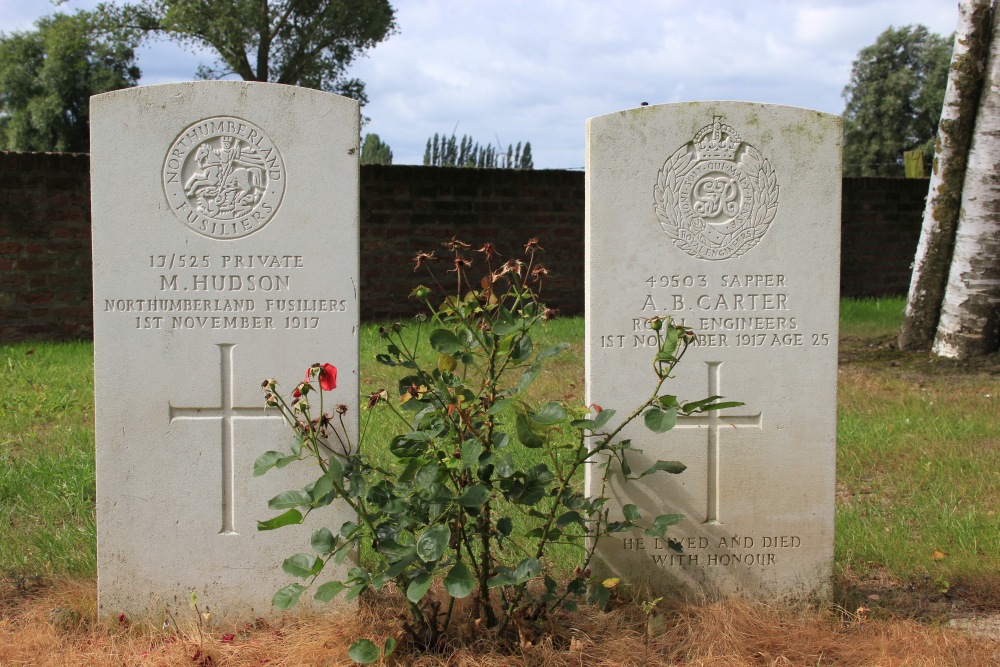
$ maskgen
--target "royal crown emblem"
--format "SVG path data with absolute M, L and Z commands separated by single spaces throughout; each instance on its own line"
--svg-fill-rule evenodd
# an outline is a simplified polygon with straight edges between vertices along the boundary
M 743 141 L 736 130 L 715 116 L 713 123 L 700 129 L 691 141 L 680 147 L 664 164 L 658 175 L 654 191 L 654 207 L 656 216 L 666 234 L 679 249 L 696 258 L 708 260 L 724 260 L 743 255 L 757 244 L 767 231 L 777 211 L 779 189 L 773 168 L 757 149 Z

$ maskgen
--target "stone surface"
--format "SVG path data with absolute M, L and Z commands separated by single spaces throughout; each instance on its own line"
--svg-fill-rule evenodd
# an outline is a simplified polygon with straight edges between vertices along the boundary
M 287 394 L 312 362 L 331 362 L 340 368 L 334 400 L 352 405 L 350 428 L 356 433 L 358 382 L 358 105 L 352 100 L 312 90 L 262 83 L 200 82 L 127 89 L 93 97 L 91 107 L 99 614 L 187 614 L 190 592 L 217 617 L 251 618 L 271 612 L 272 593 L 294 580 L 280 570 L 283 559 L 308 547 L 311 525 L 258 533 L 255 521 L 275 516 L 266 501 L 281 491 L 300 487 L 317 476 L 309 466 L 293 466 L 254 479 L 252 462 L 267 449 L 287 449 L 292 433 L 276 411 L 263 412 L 262 379 L 276 377 Z M 340 525 L 334 509 L 321 518 L 326 525 Z
M 625 434 L 644 453 L 630 460 L 632 469 L 643 470 L 656 459 L 679 460 L 688 467 L 681 475 L 656 474 L 612 489 L 614 511 L 634 502 L 648 520 L 657 514 L 680 513 L 687 517 L 668 533 L 684 551 L 680 553 L 638 531 L 601 541 L 598 566 L 656 590 L 698 599 L 737 594 L 759 599 L 808 597 L 829 592 L 833 561 L 836 419 L 841 126 L 838 117 L 803 109 L 739 102 L 701 102 L 644 107 L 593 118 L 587 124 L 587 402 L 628 411 L 648 398 L 656 380 L 651 367 L 656 336 L 646 328 L 649 316 L 670 316 L 695 330 L 697 339 L 664 389 L 685 401 L 717 395 L 746 405 L 680 420 L 673 430 L 657 436 L 639 422 Z

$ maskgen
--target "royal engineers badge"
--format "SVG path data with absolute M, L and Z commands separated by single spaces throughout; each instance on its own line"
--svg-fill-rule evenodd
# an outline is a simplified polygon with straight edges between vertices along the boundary
M 756 245 L 767 231 L 777 211 L 779 188 L 774 170 L 757 149 L 743 141 L 734 128 L 723 123 L 721 117 L 715 117 L 712 124 L 699 129 L 692 141 L 679 148 L 665 163 L 659 173 L 654 191 L 655 213 L 664 231 L 677 247 L 693 257 L 708 260 L 723 260 L 741 256 Z

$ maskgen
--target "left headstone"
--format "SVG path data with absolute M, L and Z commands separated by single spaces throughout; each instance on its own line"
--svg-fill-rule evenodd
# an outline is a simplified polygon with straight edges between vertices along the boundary
M 353 100 L 313 90 L 266 83 L 198 82 L 135 88 L 95 96 L 90 102 L 93 234 L 95 390 L 99 613 L 152 616 L 187 610 L 191 593 L 217 617 L 244 618 L 270 613 L 272 594 L 292 581 L 281 569 L 283 559 L 307 546 L 312 525 L 258 533 L 255 522 L 274 515 L 266 501 L 283 490 L 302 487 L 317 475 L 307 466 L 294 466 L 254 479 L 252 464 L 266 449 L 286 449 L 293 434 L 276 410 L 264 411 L 261 381 L 272 376 L 284 384 L 286 395 L 312 362 L 331 362 L 340 369 L 334 401 L 351 405 L 349 428 L 356 437 L 358 381 L 359 106 Z M 338 527 L 349 510 L 335 507 L 322 524 Z

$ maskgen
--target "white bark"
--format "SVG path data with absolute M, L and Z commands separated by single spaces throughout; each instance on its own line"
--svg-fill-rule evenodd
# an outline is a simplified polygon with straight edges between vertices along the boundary
M 968 152 L 974 130 L 976 113 L 982 87 L 991 27 L 991 0 L 963 0 L 959 4 L 959 18 L 954 41 L 950 71 L 939 125 L 931 178 L 899 342 L 900 349 L 928 351 L 934 338 L 952 256 Z
M 952 260 L 933 350 L 939 356 L 963 358 L 987 354 L 996 350 L 1000 336 L 1000 30 L 996 29 L 999 11 L 995 11 L 984 86 L 976 118 L 975 130 L 968 158 Z

